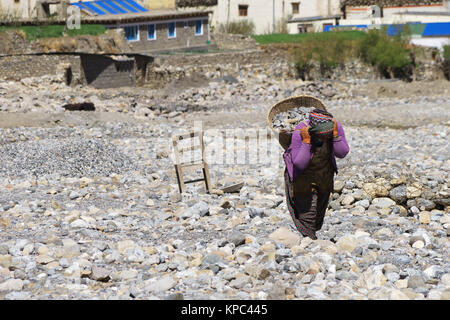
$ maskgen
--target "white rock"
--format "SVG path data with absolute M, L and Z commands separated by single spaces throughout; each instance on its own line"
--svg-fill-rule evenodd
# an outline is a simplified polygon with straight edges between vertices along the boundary
M 177 282 L 172 276 L 168 275 L 165 276 L 155 281 L 149 285 L 147 287 L 148 290 L 154 293 L 163 292 L 168 290 L 174 287 L 177 283 Z
M 288 247 L 292 247 L 300 244 L 301 238 L 301 236 L 297 233 L 295 233 L 284 227 L 281 227 L 269 235 L 269 238 L 275 241 L 283 244 L 287 246 Z
M 346 195 L 341 202 L 341 204 L 345 206 L 345 205 L 349 205 L 353 203 L 355 200 L 353 196 L 351 195 Z
M 9 279 L 4 282 L 0 284 L 0 292 L 3 291 L 21 291 L 23 287 L 23 281 L 19 279 Z
M 358 243 L 355 237 L 351 235 L 347 235 L 342 237 L 337 240 L 336 244 L 340 249 L 344 251 L 351 252 L 358 246 Z
M 376 207 L 380 209 L 384 208 L 388 208 L 393 206 L 397 203 L 391 199 L 386 197 L 381 197 L 383 198 L 376 198 L 372 200 L 372 204 L 376 206 Z
M 90 225 L 87 222 L 81 219 L 78 219 L 74 221 L 69 225 L 73 228 L 86 228 Z
M 419 240 L 417 241 L 415 241 L 412 246 L 414 248 L 420 249 L 424 248 L 425 245 L 423 241 Z

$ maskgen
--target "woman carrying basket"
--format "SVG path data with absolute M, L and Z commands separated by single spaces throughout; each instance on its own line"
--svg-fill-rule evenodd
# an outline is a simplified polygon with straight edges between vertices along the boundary
M 301 234 L 315 240 L 317 231 L 321 229 L 328 204 L 329 198 L 334 186 L 334 175 L 337 171 L 336 161 L 335 157 L 343 158 L 349 153 L 349 147 L 341 124 L 328 112 L 320 109 L 314 109 L 310 114 L 308 120 L 297 125 L 292 135 L 291 144 L 285 151 L 283 156 L 286 164 L 286 168 L 284 176 L 285 180 L 287 205 L 296 227 Z

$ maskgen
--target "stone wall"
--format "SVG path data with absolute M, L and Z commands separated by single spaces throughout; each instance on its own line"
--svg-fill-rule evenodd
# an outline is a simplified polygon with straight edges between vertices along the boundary
M 83 76 L 80 61 L 80 57 L 75 55 L 44 55 L 24 55 L 0 56 L 0 78 L 19 81 L 24 78 L 33 77 L 40 77 L 46 75 L 52 75 L 65 74 L 67 68 L 71 68 L 72 79 L 76 82 L 79 82 Z
M 284 57 L 274 57 L 260 50 L 251 50 L 240 52 L 230 52 L 196 55 L 161 55 L 155 58 L 155 63 L 149 67 L 146 79 L 147 85 L 157 89 L 163 87 L 169 82 L 196 74 L 202 74 L 211 79 L 222 77 L 226 75 L 231 75 L 235 76 L 239 75 L 252 77 L 260 74 L 264 74 L 276 79 L 287 78 L 294 78 L 296 75 L 295 69 L 291 63 Z
M 219 49 L 234 50 L 242 50 L 259 49 L 259 45 L 257 43 L 252 37 L 244 35 L 236 34 L 230 34 L 224 33 L 216 32 L 211 35 L 212 42 L 216 44 Z
M 14 80 L 18 81 L 24 78 L 37 77 L 41 77 L 47 75 L 58 76 L 60 80 L 65 82 L 69 85 L 79 84 L 90 85 L 96 88 L 112 88 L 117 87 L 142 85 L 147 74 L 147 68 L 152 60 L 144 56 L 112 56 L 88 54 L 33 54 L 28 55 L 0 56 L 0 79 Z
M 99 89 L 108 88 L 113 88 L 127 86 L 136 86 L 135 80 L 134 59 L 132 58 L 123 58 L 118 60 L 107 56 L 81 55 L 81 66 L 84 72 L 86 84 Z
M 53 54 L 0 56 L 0 78 L 5 79 L 19 80 L 29 77 L 39 77 L 45 75 L 60 75 L 62 80 L 70 84 L 87 84 L 99 88 L 107 88 L 125 86 L 145 85 L 154 88 L 161 88 L 173 81 L 200 74 L 209 79 L 215 79 L 229 75 L 245 77 L 256 77 L 261 74 L 276 79 L 292 79 L 297 78 L 310 81 L 324 79 L 347 81 L 358 79 L 373 80 L 382 78 L 374 68 L 359 61 L 353 61 L 331 69 L 321 69 L 320 65 L 316 63 L 303 70 L 298 70 L 288 54 L 281 52 L 268 52 L 261 50 L 247 50 L 247 51 L 200 54 L 175 54 L 155 56 L 154 62 L 150 57 L 140 56 L 110 56 L 87 54 Z M 413 79 L 420 81 L 427 81 L 445 78 L 443 62 L 429 59 L 417 59 Z
M 136 53 L 147 53 L 158 52 L 181 49 L 204 47 L 207 47 L 208 33 L 208 19 L 199 18 L 198 20 L 202 20 L 203 26 L 203 35 L 195 35 L 195 20 L 187 21 L 187 27 L 184 26 L 184 21 L 176 22 L 176 37 L 169 39 L 168 36 L 168 32 L 167 23 L 155 23 L 156 33 L 156 40 L 149 40 L 147 26 L 143 25 L 139 27 L 139 41 L 130 41 L 128 43 L 131 48 L 131 52 Z

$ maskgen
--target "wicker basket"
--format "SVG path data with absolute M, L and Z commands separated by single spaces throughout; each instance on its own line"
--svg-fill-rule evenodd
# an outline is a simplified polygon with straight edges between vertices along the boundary
M 327 111 L 326 107 L 323 102 L 319 99 L 312 96 L 304 95 L 299 96 L 295 96 L 287 98 L 278 102 L 271 107 L 268 112 L 266 120 L 270 128 L 278 135 L 278 139 L 281 146 L 285 149 L 291 144 L 292 131 L 280 131 L 274 128 L 272 124 L 273 119 L 278 113 L 285 112 L 296 107 L 303 107 L 316 108 L 321 109 Z

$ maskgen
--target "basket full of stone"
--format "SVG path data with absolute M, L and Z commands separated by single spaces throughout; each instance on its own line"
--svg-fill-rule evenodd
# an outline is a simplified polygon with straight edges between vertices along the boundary
M 322 101 L 315 97 L 307 95 L 303 95 L 299 96 L 293 96 L 280 101 L 273 105 L 269 110 L 267 116 L 267 122 L 269 126 L 278 136 L 279 143 L 284 149 L 288 148 L 291 142 L 292 133 L 297 125 L 301 122 L 308 120 L 310 111 L 316 108 L 327 111 L 326 107 Z

